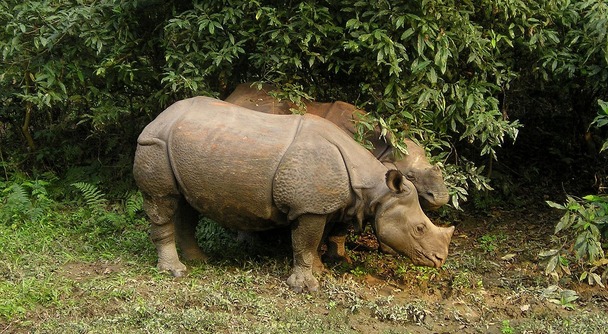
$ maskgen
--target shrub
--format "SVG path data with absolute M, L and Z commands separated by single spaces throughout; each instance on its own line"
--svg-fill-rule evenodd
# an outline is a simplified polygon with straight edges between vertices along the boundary
M 579 278 L 581 281 L 586 279 L 590 285 L 596 283 L 603 286 L 602 280 L 606 280 L 608 273 L 608 261 L 605 257 L 604 248 L 608 248 L 608 195 L 601 196 L 589 195 L 579 199 L 568 196 L 567 201 L 564 205 L 549 201 L 547 203 L 552 207 L 566 211 L 555 228 L 555 234 L 569 231 L 574 237 L 572 248 L 576 259 L 584 270 Z M 570 274 L 568 267 L 567 255 L 563 255 L 568 248 L 564 247 L 560 249 L 541 253 L 541 257 L 549 257 L 546 273 L 555 275 L 564 274 Z M 573 239 L 567 238 L 566 247 Z M 597 274 L 603 269 L 603 274 Z
M 589 284 L 597 284 L 603 286 L 602 281 L 606 281 L 608 276 L 608 260 L 605 256 L 605 249 L 608 249 L 608 195 L 587 195 L 580 199 L 568 195 L 566 204 L 560 204 L 547 200 L 549 206 L 565 211 L 555 228 L 555 234 L 568 231 L 573 235 L 575 239 L 567 238 L 565 244 L 560 248 L 541 253 L 540 256 L 549 258 L 545 273 L 557 276 L 564 274 L 570 274 L 565 246 L 572 246 L 576 260 L 583 266 L 584 270 L 579 278 L 581 281 L 586 279 Z M 608 103 L 599 100 L 600 111 L 590 126 L 602 127 L 608 125 Z M 606 139 L 600 152 L 605 151 L 608 144 Z M 598 274 L 603 270 L 602 275 Z
M 16 227 L 20 224 L 26 222 L 35 222 L 43 218 L 45 213 L 49 210 L 54 201 L 49 198 L 46 187 L 51 183 L 44 180 L 27 180 L 23 181 L 10 181 L 4 182 L 0 181 L 0 186 L 4 188 L 0 194 L 0 222 Z
M 441 161 L 457 175 L 450 183 L 456 203 L 467 196 L 468 183 L 485 190 L 490 187 L 468 164 L 496 160 L 499 147 L 517 138 L 521 123 L 511 115 L 518 113 L 543 113 L 540 107 L 519 103 L 550 90 L 571 104 L 563 107 L 555 101 L 557 114 L 569 114 L 572 110 L 583 119 L 589 116 L 596 99 L 608 99 L 608 50 L 605 30 L 608 7 L 604 1 L 497 2 L 485 0 L 477 3 L 448 0 L 393 3 L 389 1 L 297 1 L 286 4 L 274 1 L 216 0 L 187 2 L 53 1 L 26 2 L 13 0 L 0 3 L 0 103 L 0 134 L 5 152 L 18 167 L 58 170 L 98 162 L 128 171 L 138 133 L 149 120 L 174 101 L 194 95 L 226 96 L 239 82 L 258 81 L 274 83 L 294 102 L 308 96 L 318 100 L 346 100 L 372 113 L 373 119 L 395 135 L 398 148 L 402 137 L 414 138 L 436 154 L 443 153 Z

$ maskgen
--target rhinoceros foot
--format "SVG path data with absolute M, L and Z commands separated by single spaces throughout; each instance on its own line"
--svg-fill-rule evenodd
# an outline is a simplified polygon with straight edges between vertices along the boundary
M 324 263 L 326 263 L 331 266 L 340 265 L 345 263 L 348 264 L 352 264 L 352 261 L 350 257 L 346 254 L 329 253 L 325 253 L 322 258 Z
M 178 277 L 183 277 L 187 275 L 187 269 L 185 265 L 183 263 L 179 262 L 177 264 L 173 263 L 164 263 L 159 261 L 157 267 L 159 271 L 164 272 L 166 271 L 169 272 L 175 277 L 180 278 Z
M 294 291 L 299 293 L 307 291 L 312 292 L 316 292 L 319 288 L 319 284 L 317 280 L 313 275 L 311 270 L 309 270 L 297 267 L 293 269 L 291 276 L 287 279 L 287 283 Z

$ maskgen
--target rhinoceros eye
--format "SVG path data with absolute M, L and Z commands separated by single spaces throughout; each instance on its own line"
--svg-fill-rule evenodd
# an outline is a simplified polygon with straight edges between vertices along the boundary
M 416 226 L 416 234 L 418 235 L 422 235 L 424 234 L 426 230 L 426 226 L 424 224 L 420 224 Z
M 415 181 L 416 179 L 415 173 L 414 173 L 410 171 L 411 172 L 409 172 L 405 175 L 408 180 L 411 181 Z

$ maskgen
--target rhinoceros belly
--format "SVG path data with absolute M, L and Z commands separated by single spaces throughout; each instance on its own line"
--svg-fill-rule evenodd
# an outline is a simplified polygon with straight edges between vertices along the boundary
M 168 147 L 172 167 L 182 193 L 190 204 L 205 215 L 228 227 L 243 230 L 264 230 L 285 222 L 284 214 L 277 209 L 272 200 L 272 186 L 277 167 L 296 134 L 300 121 L 300 117 L 267 115 L 244 109 L 216 100 L 204 98 L 195 98 L 192 104 L 172 128 Z

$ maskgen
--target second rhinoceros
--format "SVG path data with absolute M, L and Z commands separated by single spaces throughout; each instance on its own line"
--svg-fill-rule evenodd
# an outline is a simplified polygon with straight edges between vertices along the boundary
M 139 135 L 133 170 L 136 182 L 144 196 L 144 209 L 151 221 L 151 238 L 157 249 L 159 270 L 168 270 L 175 276 L 185 275 L 186 268 L 179 258 L 176 247 L 176 239 L 185 259 L 201 259 L 205 257 L 194 237 L 197 220 L 197 211 L 229 228 L 248 231 L 259 231 L 284 226 L 291 226 L 293 257 L 293 268 L 287 284 L 297 291 L 317 291 L 318 283 L 312 272 L 313 263 L 319 259 L 317 249 L 327 225 L 338 215 L 344 220 L 351 219 L 361 224 L 370 221 L 382 247 L 409 257 L 415 264 L 438 267 L 443 264 L 448 254 L 448 247 L 454 228 L 436 227 L 421 210 L 415 188 L 400 172 L 388 169 L 334 124 L 316 116 L 270 115 L 248 110 L 222 101 L 204 97 L 197 97 L 177 102 L 158 115 Z
M 426 209 L 434 210 L 448 203 L 449 195 L 440 168 L 430 164 L 425 154 L 425 150 L 410 139 L 405 139 L 408 151 L 407 155 L 398 154 L 395 148 L 383 138 L 378 127 L 366 139 L 372 143 L 373 147 L 372 153 L 377 159 L 391 168 L 395 168 L 403 173 L 416 187 L 422 207 Z M 277 91 L 272 85 L 264 85 L 259 89 L 250 83 L 244 83 L 237 86 L 235 90 L 227 97 L 225 101 L 253 110 L 274 114 L 292 114 L 291 109 L 296 106 L 285 100 L 281 101 L 269 95 L 269 91 Z M 306 113 L 313 114 L 324 118 L 338 125 L 341 129 L 354 136 L 357 132 L 355 125 L 361 119 L 365 112 L 348 103 L 340 101 L 328 103 L 305 101 Z

